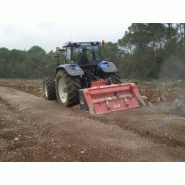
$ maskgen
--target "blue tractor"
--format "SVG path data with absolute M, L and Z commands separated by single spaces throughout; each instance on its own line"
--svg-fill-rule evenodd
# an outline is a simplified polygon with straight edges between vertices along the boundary
M 58 66 L 56 70 L 56 74 L 55 79 L 48 79 L 44 80 L 44 93 L 46 99 L 51 100 L 57 99 L 61 106 L 66 107 L 72 106 L 79 103 L 79 89 L 91 88 L 91 83 L 96 81 L 102 79 L 109 83 L 112 82 L 116 84 L 122 83 L 120 81 L 120 77 L 117 72 L 117 67 L 111 62 L 103 60 L 101 55 L 100 48 L 101 45 L 104 44 L 104 41 L 101 42 L 69 42 L 63 46 L 63 49 L 58 50 L 65 53 L 65 60 L 64 64 Z

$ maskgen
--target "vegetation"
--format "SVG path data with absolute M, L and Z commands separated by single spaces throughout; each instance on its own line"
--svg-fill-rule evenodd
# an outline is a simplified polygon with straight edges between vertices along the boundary
M 122 39 L 119 39 L 117 43 L 108 42 L 101 48 L 102 52 L 102 56 L 104 60 L 111 61 L 115 63 L 122 78 L 133 78 L 142 80 L 163 79 L 181 79 L 185 78 L 185 23 L 174 24 L 170 23 L 133 23 L 128 29 Z M 55 52 L 51 51 L 47 54 L 44 49 L 38 46 L 33 46 L 27 51 L 15 50 L 17 49 L 9 50 L 6 48 L 0 48 L 0 78 L 41 78 L 54 76 L 58 61 L 58 58 L 55 58 Z M 60 59 L 59 64 L 63 63 L 64 55 L 60 54 Z
M 185 73 L 179 67 L 179 65 L 184 68 L 185 61 L 184 60 L 184 46 L 185 24 L 174 24 L 170 23 L 166 24 L 150 23 L 148 24 L 132 24 L 125 33 L 125 35 L 122 39 L 118 40 L 119 46 L 121 46 L 123 58 L 122 58 L 120 63 L 119 70 L 124 77 L 128 77 L 137 78 L 144 80 L 170 78 L 185 78 Z M 179 70 L 181 70 L 181 74 L 179 76 Z
M 54 75 L 55 69 L 56 71 L 56 67 L 57 61 L 56 63 L 55 53 L 53 52 L 46 53 L 45 50 L 38 46 L 32 46 L 30 50 L 26 51 L 16 50 L 15 49 L 11 50 L 11 51 L 5 48 L 0 48 L 0 77 L 3 78 L 42 78 L 48 76 Z

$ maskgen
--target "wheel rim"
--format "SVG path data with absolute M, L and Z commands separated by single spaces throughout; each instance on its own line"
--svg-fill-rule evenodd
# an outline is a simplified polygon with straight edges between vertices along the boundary
M 45 81 L 44 90 L 46 98 L 48 98 L 48 93 L 46 83 Z
M 63 102 L 61 103 L 65 103 L 67 100 L 67 89 L 66 84 L 63 78 L 60 78 L 58 82 L 58 89 L 60 100 Z

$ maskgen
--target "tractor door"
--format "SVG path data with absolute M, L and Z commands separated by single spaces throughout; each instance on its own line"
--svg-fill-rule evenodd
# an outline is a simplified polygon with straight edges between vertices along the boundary
M 72 54 L 71 47 L 66 47 L 66 62 L 64 63 L 70 63 L 72 59 L 71 54 Z

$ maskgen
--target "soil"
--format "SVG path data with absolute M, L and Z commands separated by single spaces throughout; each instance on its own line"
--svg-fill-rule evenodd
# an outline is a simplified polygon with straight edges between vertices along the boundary
M 69 108 L 60 107 L 56 101 L 48 101 L 44 99 L 41 81 L 19 81 L 11 80 L 0 82 L 0 147 L 0 161 L 3 161 L 46 162 L 56 161 L 61 162 L 93 162 L 97 161 L 101 162 L 105 161 L 118 162 L 122 161 L 127 162 L 134 162 L 138 161 L 143 162 L 157 161 L 161 162 L 168 161 L 185 161 L 185 139 L 184 135 L 185 129 L 185 120 L 182 107 L 174 105 L 169 108 L 167 98 L 173 101 L 174 95 L 169 93 L 164 92 L 152 86 L 146 86 L 139 87 L 142 96 L 147 96 L 147 106 L 145 107 L 104 114 L 97 116 L 90 115 L 87 111 L 79 109 L 79 105 Z M 152 106 L 148 105 L 152 102 Z

